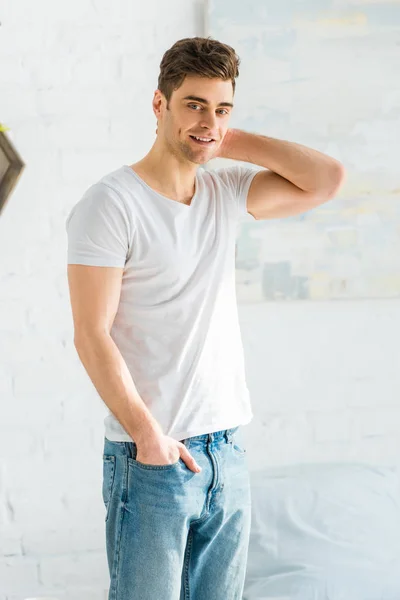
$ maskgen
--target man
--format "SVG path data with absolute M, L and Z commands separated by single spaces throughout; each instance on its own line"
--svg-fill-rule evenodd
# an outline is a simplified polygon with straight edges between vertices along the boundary
M 106 508 L 106 543 L 111 582 L 108 600 L 239 600 L 243 595 L 250 527 L 250 492 L 245 450 L 237 438 L 238 429 L 253 417 L 246 382 L 235 294 L 235 241 L 239 215 L 249 213 L 257 220 L 284 217 L 307 211 L 334 197 L 344 177 L 344 168 L 336 160 L 304 146 L 229 128 L 239 60 L 233 48 L 210 38 L 187 38 L 176 42 L 163 58 L 153 108 L 157 121 L 157 137 L 148 154 L 135 164 L 120 167 L 90 187 L 68 215 L 68 274 L 77 353 L 109 411 L 105 421 L 103 468 L 103 498 Z M 198 168 L 215 156 L 258 164 L 262 171 L 238 165 L 212 171 Z

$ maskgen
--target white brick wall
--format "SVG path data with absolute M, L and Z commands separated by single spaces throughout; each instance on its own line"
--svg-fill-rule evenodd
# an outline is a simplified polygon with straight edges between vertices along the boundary
M 54 595 L 63 600 L 104 600 L 108 581 L 105 550 L 101 489 L 104 406 L 100 403 L 77 357 L 74 347 L 65 269 L 65 216 L 86 188 L 106 172 L 142 157 L 154 140 L 155 120 L 150 106 L 162 53 L 178 38 L 203 34 L 203 0 L 153 0 L 149 2 L 82 0 L 68 2 L 3 0 L 0 18 L 0 121 L 6 123 L 27 167 L 0 220 L 0 600 L 20 600 L 37 595 Z M 264 464 L 309 460 L 364 460 L 394 462 L 399 458 L 399 356 L 395 334 L 400 324 L 400 303 L 388 302 L 288 304 L 241 307 L 240 313 L 255 420 L 245 431 L 251 466 L 256 470 Z
M 0 220 L 0 386 L 1 406 L 0 429 L 0 600 L 20 600 L 37 595 L 53 595 L 62 600 L 104 600 L 108 583 L 101 490 L 104 405 L 99 401 L 77 357 L 72 340 L 72 329 L 66 275 L 66 238 L 64 224 L 68 212 L 86 188 L 105 173 L 143 156 L 154 140 L 156 125 L 150 102 L 157 86 L 158 68 L 163 52 L 179 38 L 203 34 L 203 0 L 180 0 L 147 2 L 84 0 L 61 3 L 40 0 L 33 4 L 22 0 L 4 0 L 0 13 L 0 120 L 12 129 L 9 133 L 27 166 Z

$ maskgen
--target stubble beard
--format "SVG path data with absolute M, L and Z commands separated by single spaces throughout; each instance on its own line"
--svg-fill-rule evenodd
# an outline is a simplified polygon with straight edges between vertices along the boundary
M 190 142 L 186 142 L 178 141 L 178 144 L 181 155 L 186 159 L 193 163 L 201 165 L 206 163 L 213 158 L 213 153 L 206 150 L 207 151 L 203 153 L 201 149 L 197 152 L 191 147 Z

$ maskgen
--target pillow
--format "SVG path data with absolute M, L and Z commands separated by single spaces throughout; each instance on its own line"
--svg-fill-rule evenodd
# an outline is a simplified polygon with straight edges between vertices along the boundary
M 400 600 L 400 482 L 396 468 L 355 463 L 316 464 L 301 464 L 266 468 L 251 474 L 252 519 L 247 569 L 243 600 L 381 600 Z

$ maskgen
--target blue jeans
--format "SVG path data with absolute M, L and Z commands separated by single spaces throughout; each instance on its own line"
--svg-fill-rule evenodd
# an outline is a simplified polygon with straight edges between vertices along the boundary
M 247 465 L 246 451 L 235 437 L 238 427 L 181 440 L 203 470 L 199 473 L 192 472 L 181 458 L 174 464 L 160 466 L 144 464 L 136 460 L 137 448 L 135 442 L 115 442 L 105 438 L 103 462 L 103 499 L 106 509 L 106 545 L 110 579 L 109 600 L 241 600 L 244 586 L 250 532 L 251 512 L 250 480 Z

